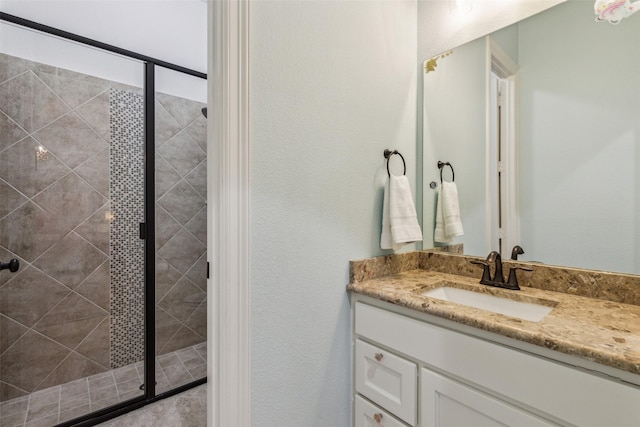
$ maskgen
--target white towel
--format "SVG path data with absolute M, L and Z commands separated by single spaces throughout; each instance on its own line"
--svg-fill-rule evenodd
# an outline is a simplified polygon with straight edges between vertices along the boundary
M 396 249 L 393 244 L 391 233 L 390 213 L 389 202 L 389 181 L 387 180 L 384 187 L 383 204 L 382 226 L 381 241 L 381 249 Z
M 462 236 L 464 233 L 460 216 L 459 201 L 457 187 L 454 182 L 443 182 L 438 197 L 436 209 L 436 225 L 434 235 L 434 241 L 442 243 L 449 243 L 453 237 Z
M 443 182 L 442 186 L 443 198 L 443 216 L 446 236 L 450 238 L 464 235 L 463 227 L 461 222 L 457 186 L 454 182 Z
M 452 241 L 451 238 L 446 236 L 445 230 L 443 210 L 443 200 L 442 202 L 443 195 L 442 187 L 437 195 L 436 208 L 436 221 L 434 235 L 434 241 L 440 243 L 449 243 Z
M 422 241 L 422 233 L 417 220 L 417 216 L 410 188 L 409 182 L 406 176 L 399 176 L 391 175 L 385 187 L 385 191 L 383 205 L 383 219 L 381 239 L 381 249 L 399 249 L 402 245 L 415 242 Z

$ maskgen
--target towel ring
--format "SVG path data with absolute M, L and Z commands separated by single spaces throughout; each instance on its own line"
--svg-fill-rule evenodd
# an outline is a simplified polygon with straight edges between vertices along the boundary
M 388 175 L 390 178 L 389 161 L 391 156 L 395 154 L 399 155 L 402 158 L 404 170 L 403 175 L 406 175 L 406 163 L 404 158 L 401 153 L 396 150 L 390 151 L 392 150 L 386 149 L 385 148 L 384 155 L 384 156 L 387 160 L 387 169 Z
M 449 166 L 451 170 L 452 174 L 452 178 L 451 182 L 455 182 L 455 173 L 453 168 L 450 162 L 446 162 L 438 161 L 437 166 L 440 170 L 440 176 L 441 184 L 443 181 L 443 171 L 445 166 Z

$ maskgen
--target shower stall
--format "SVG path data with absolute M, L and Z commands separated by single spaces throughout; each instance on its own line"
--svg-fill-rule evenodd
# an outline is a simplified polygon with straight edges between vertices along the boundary
M 0 426 L 89 426 L 206 381 L 207 234 L 206 131 L 206 75 L 0 12 L 0 260 L 8 267 L 0 271 Z

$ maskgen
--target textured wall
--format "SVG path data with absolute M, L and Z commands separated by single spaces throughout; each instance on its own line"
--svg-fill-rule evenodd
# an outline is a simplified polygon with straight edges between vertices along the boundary
M 348 281 L 348 260 L 383 254 L 379 247 L 381 225 L 382 185 L 386 177 L 384 148 L 396 148 L 406 157 L 409 180 L 415 186 L 416 158 L 415 131 L 416 85 L 416 1 L 327 2 L 323 1 L 259 1 L 251 3 L 250 42 L 251 86 L 251 247 L 252 423 L 257 426 L 347 426 L 351 424 L 350 320 L 348 298 L 345 288 Z

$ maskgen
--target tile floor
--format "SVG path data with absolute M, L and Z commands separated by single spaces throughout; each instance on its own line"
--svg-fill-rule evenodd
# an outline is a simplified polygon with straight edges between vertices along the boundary
M 207 385 L 204 384 L 195 388 L 152 404 L 140 409 L 101 424 L 97 427 L 205 427 L 207 419 L 207 406 L 206 402 L 207 390 Z
M 143 392 L 139 389 L 144 377 L 144 364 L 141 362 L 36 392 L 29 395 L 0 403 L 0 427 L 50 427 L 60 423 L 135 397 L 141 396 Z M 206 342 L 194 346 L 156 357 L 156 376 L 157 382 L 156 391 L 160 393 L 206 376 Z M 144 424 L 127 424 L 131 426 Z

